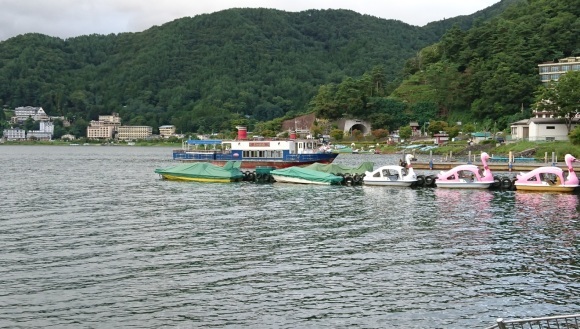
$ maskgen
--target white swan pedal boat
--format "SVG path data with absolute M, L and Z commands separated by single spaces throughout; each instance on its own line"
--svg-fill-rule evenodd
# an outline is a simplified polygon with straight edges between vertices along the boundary
M 365 172 L 365 176 L 363 178 L 363 185 L 384 186 L 390 186 L 409 187 L 416 183 L 417 183 L 417 176 L 412 168 L 411 161 L 413 157 L 410 153 L 406 157 L 406 166 L 392 165 L 385 165 L 371 172 Z

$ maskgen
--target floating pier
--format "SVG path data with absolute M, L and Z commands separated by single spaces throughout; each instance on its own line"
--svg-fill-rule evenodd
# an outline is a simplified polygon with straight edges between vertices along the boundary
M 558 167 L 564 170 L 568 170 L 568 169 L 565 163 L 520 163 L 516 162 L 512 163 L 499 163 L 488 163 L 489 168 L 494 172 L 508 172 L 512 171 L 519 172 L 527 172 L 539 167 L 550 166 Z M 428 162 L 413 162 L 413 168 L 423 170 L 449 170 L 456 166 L 464 164 L 473 164 L 479 166 L 483 165 L 480 163 L 474 162 L 470 163 L 466 162 L 447 162 L 449 161 L 439 162 L 430 161 Z M 574 164 L 574 168 L 580 170 L 580 166 Z

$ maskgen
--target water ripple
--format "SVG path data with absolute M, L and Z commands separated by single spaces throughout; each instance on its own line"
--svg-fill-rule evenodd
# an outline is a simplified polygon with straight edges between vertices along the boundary
M 335 328 L 473 328 L 490 326 L 497 317 L 513 318 L 576 313 L 579 293 L 578 211 L 580 202 L 577 195 L 368 187 L 336 187 L 271 184 L 200 184 L 161 181 L 152 169 L 169 165 L 170 149 L 123 147 L 1 147 L 5 192 L 0 208 L 0 328 L 218 327 Z M 365 161 L 375 161 L 375 166 L 397 162 L 395 156 L 340 156 L 336 162 L 352 165 Z

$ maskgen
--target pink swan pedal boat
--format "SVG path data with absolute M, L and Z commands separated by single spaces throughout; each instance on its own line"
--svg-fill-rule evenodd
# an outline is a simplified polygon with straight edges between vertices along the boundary
M 572 165 L 573 162 L 580 162 L 576 158 L 569 154 L 565 155 L 565 161 L 569 172 L 566 178 L 564 175 L 564 171 L 560 168 L 547 166 L 537 168 L 527 173 L 521 173 L 517 175 L 515 183 L 516 190 L 531 191 L 556 192 L 573 192 L 579 185 L 579 180 Z
M 494 178 L 492 173 L 487 164 L 489 156 L 486 152 L 482 152 L 481 159 L 483 166 L 483 172 L 475 165 L 459 165 L 445 172 L 441 172 L 437 175 L 435 183 L 437 187 L 445 188 L 466 189 L 488 189 L 494 182 Z

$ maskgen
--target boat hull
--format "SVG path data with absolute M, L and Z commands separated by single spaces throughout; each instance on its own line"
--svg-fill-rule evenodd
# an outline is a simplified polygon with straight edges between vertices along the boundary
M 332 185 L 331 182 L 325 182 L 308 180 L 296 177 L 290 177 L 272 174 L 272 176 L 276 182 L 283 183 L 305 184 L 324 185 Z
M 290 167 L 297 166 L 309 165 L 314 163 L 318 163 L 327 164 L 332 163 L 338 154 L 334 154 L 333 153 L 334 157 L 317 160 L 305 160 L 287 161 L 279 160 L 281 161 L 273 160 L 241 160 L 241 169 L 254 169 L 257 167 L 273 167 L 277 169 L 282 169 Z M 180 161 L 185 162 L 208 162 L 214 165 L 222 166 L 229 161 L 227 160 L 216 160 L 194 159 L 189 159 L 181 158 Z
M 174 181 L 185 181 L 192 182 L 215 183 L 226 183 L 238 181 L 240 179 L 234 178 L 219 178 L 197 177 L 190 177 L 177 175 L 167 174 L 161 174 L 162 179 Z
M 363 180 L 363 184 L 365 185 L 374 186 L 388 186 L 405 187 L 409 187 L 414 183 L 417 181 L 397 181 L 377 180 Z
M 486 189 L 490 188 L 491 184 L 493 184 L 493 182 L 460 182 L 462 181 L 454 182 L 440 182 L 436 181 L 436 186 L 440 188 L 461 189 Z
M 552 185 L 530 184 L 520 184 L 516 183 L 515 186 L 517 191 L 523 191 L 546 192 L 574 192 L 578 185 L 565 186 L 563 185 Z

